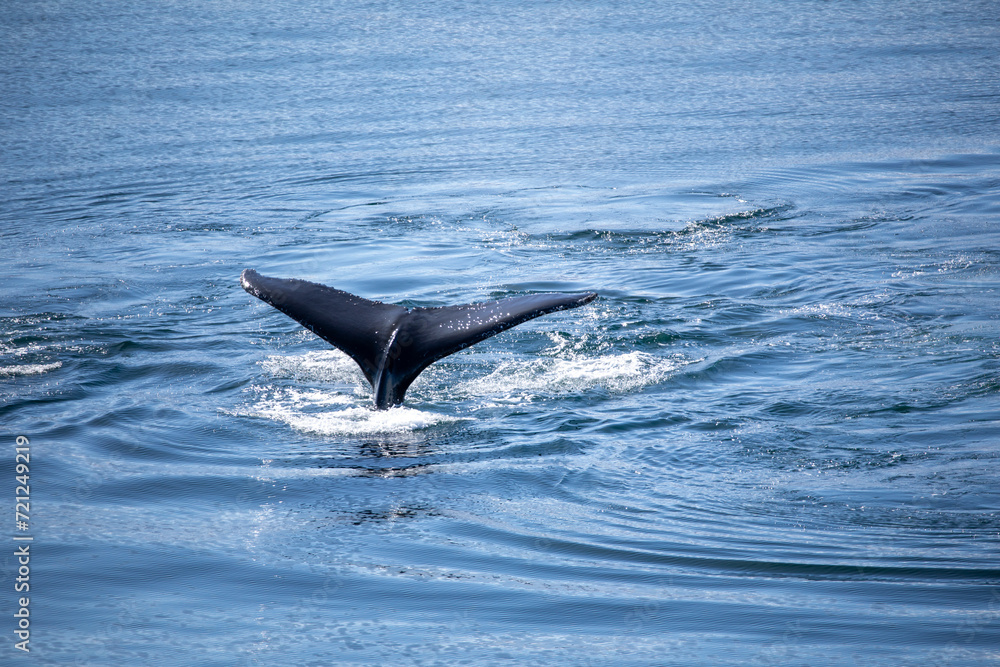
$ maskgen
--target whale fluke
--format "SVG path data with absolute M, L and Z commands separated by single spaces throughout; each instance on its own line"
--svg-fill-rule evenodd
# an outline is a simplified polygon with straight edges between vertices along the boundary
M 241 274 L 241 284 L 246 291 L 281 311 L 354 359 L 373 388 L 376 409 L 382 410 L 402 403 L 407 389 L 417 376 L 431 363 L 531 319 L 552 312 L 579 307 L 594 300 L 598 295 L 593 292 L 572 294 L 552 293 L 513 297 L 497 301 L 456 306 L 428 308 L 408 308 L 370 300 L 320 284 L 297 279 L 282 279 L 263 276 L 250 268 Z

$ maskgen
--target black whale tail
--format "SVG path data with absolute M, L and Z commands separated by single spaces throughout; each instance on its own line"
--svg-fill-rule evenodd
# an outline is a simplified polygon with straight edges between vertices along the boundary
M 278 309 L 354 359 L 373 388 L 376 409 L 385 409 L 402 403 L 407 389 L 417 376 L 431 363 L 531 319 L 552 312 L 579 307 L 594 300 L 598 294 L 591 292 L 572 294 L 551 293 L 514 297 L 492 302 L 446 307 L 411 309 L 369 300 L 324 285 L 296 279 L 282 279 L 263 276 L 250 268 L 241 274 L 241 284 L 246 291 Z

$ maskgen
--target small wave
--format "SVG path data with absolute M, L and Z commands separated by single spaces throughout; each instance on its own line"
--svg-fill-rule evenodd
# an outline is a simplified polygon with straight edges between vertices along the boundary
M 20 356 L 21 357 L 46 351 L 46 347 L 38 343 L 31 343 L 19 346 L 8 345 L 0 340 L 0 355 Z
M 875 293 L 859 295 L 849 299 L 843 299 L 836 301 L 806 304 L 790 308 L 779 309 L 777 312 L 784 317 L 810 317 L 819 319 L 838 318 L 866 320 L 877 320 L 885 317 L 884 310 L 891 301 L 890 295 L 885 291 Z
M 33 375 L 42 374 L 60 368 L 63 364 L 57 361 L 52 363 L 44 364 L 34 364 L 20 365 L 0 366 L 0 376 Z

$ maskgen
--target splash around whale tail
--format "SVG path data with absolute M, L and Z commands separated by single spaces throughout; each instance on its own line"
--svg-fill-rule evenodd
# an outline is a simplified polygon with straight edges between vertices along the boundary
M 426 367 L 438 360 L 531 319 L 553 312 L 582 306 L 598 298 L 593 292 L 571 294 L 553 293 L 518 296 L 497 301 L 456 306 L 412 309 L 370 300 L 320 284 L 297 279 L 282 279 L 263 276 L 250 268 L 242 272 L 240 283 L 246 291 L 286 314 L 355 360 L 374 390 L 375 407 L 380 410 L 401 404 L 408 387 Z

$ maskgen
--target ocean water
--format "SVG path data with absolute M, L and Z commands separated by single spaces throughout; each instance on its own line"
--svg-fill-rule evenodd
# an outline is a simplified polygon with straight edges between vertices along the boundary
M 0 9 L 0 276 L 0 494 L 8 503 L 0 589 L 0 663 L 15 665 L 984 665 L 1000 663 L 1000 20 L 995 2 L 553 2 L 53 2 L 5 2 Z M 527 323 L 434 364 L 417 379 L 403 407 L 376 413 L 364 378 L 350 359 L 239 287 L 246 267 L 274 276 L 310 279 L 373 299 L 413 306 L 451 305 L 537 292 L 596 290 L 599 301 Z M 30 543 L 30 654 L 17 648 L 17 547 Z M 30 512 L 24 530 L 15 525 L 16 437 L 30 441 Z

